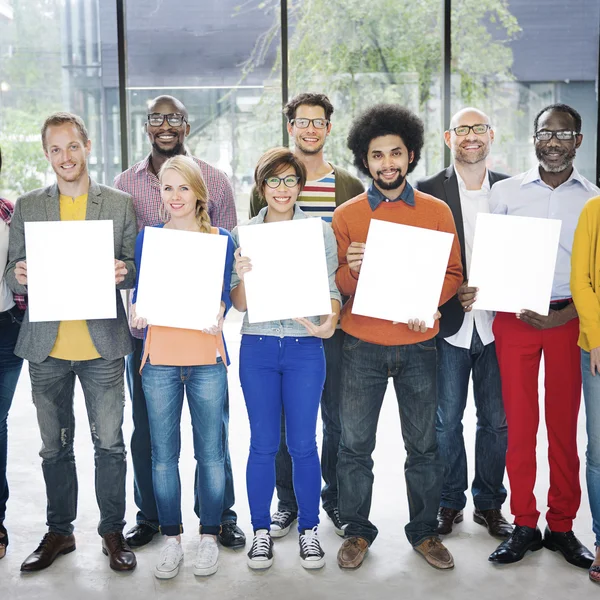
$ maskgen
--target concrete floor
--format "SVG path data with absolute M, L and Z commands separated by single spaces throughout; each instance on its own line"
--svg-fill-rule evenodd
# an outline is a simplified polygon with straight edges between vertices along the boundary
M 276 598 L 316 600 L 353 597 L 394 598 L 422 597 L 469 600 L 520 598 L 593 598 L 600 592 L 587 578 L 587 572 L 568 565 L 561 556 L 544 549 L 511 566 L 494 567 L 486 559 L 499 543 L 471 520 L 472 504 L 467 505 L 465 521 L 445 540 L 455 559 L 456 568 L 449 572 L 436 571 L 411 549 L 402 531 L 408 516 L 403 470 L 404 452 L 393 388 L 389 388 L 380 421 L 375 463 L 375 487 L 371 517 L 381 531 L 361 569 L 351 573 L 339 570 L 335 557 L 341 541 L 323 512 L 320 534 L 327 561 L 324 570 L 308 572 L 299 565 L 297 536 L 292 533 L 276 542 L 274 567 L 262 574 L 247 569 L 244 552 L 221 549 L 219 571 L 210 578 L 196 578 L 192 571 L 192 559 L 197 540 L 192 494 L 194 466 L 188 411 L 184 410 L 183 443 L 180 468 L 183 486 L 184 544 L 187 560 L 176 579 L 159 582 L 152 572 L 162 541 L 157 539 L 137 552 L 138 567 L 133 573 L 119 574 L 110 570 L 96 531 L 98 516 L 93 483 L 93 455 L 81 389 L 77 389 L 75 402 L 78 427 L 76 446 L 80 485 L 79 514 L 76 524 L 77 551 L 59 558 L 49 569 L 36 574 L 20 575 L 19 564 L 35 548 L 45 531 L 45 494 L 39 454 L 40 441 L 34 408 L 31 402 L 28 372 L 24 367 L 9 418 L 9 480 L 11 491 L 6 522 L 11 540 L 6 557 L 0 563 L 0 597 L 12 600 L 62 598 L 92 600 L 98 598 L 195 598 L 206 595 L 223 600 L 241 598 L 270 600 Z M 239 315 L 231 315 L 224 329 L 233 363 L 229 371 L 231 412 L 230 447 L 234 470 L 239 523 L 250 539 L 251 530 L 245 485 L 245 467 L 249 443 L 249 427 L 237 372 L 239 345 Z M 538 442 L 539 479 L 536 489 L 540 512 L 545 513 L 548 473 L 545 430 L 541 427 Z M 583 502 L 575 527 L 575 534 L 592 549 L 593 538 L 582 463 Z M 475 412 L 471 401 L 465 420 L 465 434 L 470 458 L 473 452 Z M 132 468 L 128 473 L 127 529 L 135 523 L 136 508 L 133 501 Z M 584 415 L 579 430 L 580 453 L 583 462 L 585 442 Z M 128 440 L 131 432 L 130 405 L 126 406 L 125 433 Z

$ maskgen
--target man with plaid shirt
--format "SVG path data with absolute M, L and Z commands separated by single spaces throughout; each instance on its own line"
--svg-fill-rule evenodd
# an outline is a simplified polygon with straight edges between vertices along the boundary
M 159 96 L 150 102 L 145 129 L 152 148 L 147 157 L 116 177 L 115 187 L 132 195 L 139 229 L 162 223 L 160 185 L 158 174 L 161 167 L 169 157 L 188 153 L 184 145 L 185 139 L 190 133 L 188 112 L 182 102 L 172 96 Z M 134 498 L 139 510 L 136 518 L 137 524 L 125 535 L 130 546 L 137 547 L 147 544 L 158 531 L 158 516 L 152 480 L 151 446 L 147 410 L 139 372 L 143 343 L 143 331 L 131 329 L 135 344 L 134 353 L 127 358 L 127 379 L 131 398 L 134 427 L 131 443 L 131 453 L 134 470 Z M 213 226 L 232 230 L 237 224 L 236 207 L 231 183 L 224 172 L 193 156 L 200 167 L 209 193 L 209 215 Z M 222 529 L 218 539 L 222 545 L 235 548 L 245 546 L 245 535 L 237 525 L 237 515 L 232 509 L 234 502 L 234 487 L 228 447 L 228 433 L 229 405 L 226 401 L 223 417 L 223 441 L 226 458 L 225 465 L 226 486 L 222 518 Z M 195 511 L 198 516 L 200 499 L 195 489 Z

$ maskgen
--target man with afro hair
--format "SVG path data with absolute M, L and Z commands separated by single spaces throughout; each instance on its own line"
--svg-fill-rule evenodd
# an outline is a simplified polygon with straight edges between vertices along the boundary
M 437 514 L 443 482 L 443 465 L 439 458 L 436 437 L 436 349 L 435 336 L 439 329 L 438 322 L 430 329 L 417 318 L 404 324 L 352 314 L 352 307 L 360 272 L 368 229 L 371 218 L 412 226 L 453 233 L 454 239 L 439 304 L 443 304 L 455 294 L 462 281 L 461 253 L 451 211 L 445 203 L 413 188 L 405 178 L 418 164 L 423 144 L 423 123 L 412 111 L 398 105 L 380 104 L 367 109 L 352 125 L 347 142 L 353 153 L 356 167 L 373 180 L 367 191 L 337 208 L 332 223 L 338 245 L 339 268 L 335 280 L 341 293 L 350 297 L 342 312 L 341 323 L 346 335 L 343 348 L 340 417 L 342 430 L 338 461 L 339 510 L 341 521 L 346 524 L 344 542 L 338 553 L 338 566 L 350 569 L 359 567 L 379 530 L 369 520 L 373 479 L 372 469 L 378 419 L 389 377 L 393 379 L 399 406 L 404 442 L 407 453 L 405 472 L 409 504 L 409 522 L 404 529 L 413 548 L 431 565 L 442 570 L 454 567 L 453 558 L 437 536 Z M 393 277 L 393 260 L 410 260 L 410 257 L 390 257 L 390 277 Z M 382 302 L 394 302 L 395 298 L 382 298 Z M 407 293 L 419 293 L 411 288 Z

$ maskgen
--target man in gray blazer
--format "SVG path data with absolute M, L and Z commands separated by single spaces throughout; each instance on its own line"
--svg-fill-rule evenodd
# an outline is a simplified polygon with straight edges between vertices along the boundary
M 113 220 L 117 319 L 29 323 L 28 312 L 24 317 L 14 354 L 28 360 L 33 394 L 42 441 L 42 466 L 46 486 L 48 530 L 39 546 L 21 565 L 21 571 L 37 571 L 50 566 L 57 556 L 75 550 L 73 526 L 77 511 L 77 478 L 73 446 L 75 426 L 73 408 L 75 377 L 79 378 L 84 394 L 95 454 L 97 500 L 100 511 L 99 533 L 102 537 L 102 548 L 114 570 L 125 571 L 135 569 L 136 559 L 123 537 L 125 502 L 126 453 L 122 432 L 124 401 L 124 356 L 133 350 L 120 290 L 133 287 L 135 280 L 134 249 L 137 230 L 131 196 L 90 181 L 87 165 L 91 145 L 85 125 L 78 116 L 67 113 L 56 113 L 47 118 L 42 128 L 42 142 L 45 154 L 57 176 L 57 183 L 47 188 L 35 190 L 21 197 L 17 202 L 10 230 L 8 262 L 5 273 L 7 284 L 17 294 L 27 293 L 27 268 L 24 223 L 35 221 L 84 220 Z M 77 274 L 73 273 L 73 285 L 77 285 Z
M 467 463 L 462 429 L 462 420 L 468 394 L 469 378 L 472 373 L 474 396 L 477 412 L 477 429 L 475 445 L 475 477 L 472 484 L 475 522 L 485 526 L 492 536 L 504 538 L 510 537 L 512 528 L 499 510 L 507 497 L 503 482 L 507 441 L 507 428 L 502 399 L 500 377 L 492 328 L 493 314 L 485 311 L 464 312 L 458 298 L 454 297 L 441 307 L 440 331 L 436 339 L 438 358 L 437 392 L 438 406 L 436 427 L 440 454 L 445 464 L 445 480 L 438 514 L 439 534 L 450 534 L 453 524 L 462 522 L 468 486 Z M 446 202 L 453 213 L 460 244 L 465 279 L 469 271 L 477 213 L 490 213 L 488 201 L 491 185 L 508 176 L 487 170 L 485 163 L 495 135 L 487 115 L 475 108 L 464 108 L 453 116 L 449 128 L 445 133 L 445 142 L 452 152 L 453 165 L 431 177 L 417 182 L 415 187 Z

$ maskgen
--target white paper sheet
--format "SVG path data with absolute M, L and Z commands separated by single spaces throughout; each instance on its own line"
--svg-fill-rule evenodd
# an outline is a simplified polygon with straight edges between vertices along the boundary
M 215 235 L 151 227 L 145 229 L 137 294 L 136 309 L 137 316 L 146 318 L 149 324 L 178 328 L 201 330 L 216 325 L 221 299 L 227 247 L 227 236 Z
M 439 301 L 453 241 L 454 234 L 371 219 L 364 256 L 352 309 L 354 314 L 404 323 L 416 318 L 425 322 L 428 328 L 434 327 L 434 315 L 438 309 Z
M 469 286 L 480 288 L 473 309 L 518 313 L 524 309 L 531 310 L 543 315 L 548 315 L 562 221 L 558 220 L 504 215 L 479 214 L 476 223 L 471 264 L 469 274 Z
M 28 222 L 24 223 L 26 250 L 29 308 L 29 318 L 30 322 L 106 319 L 116 318 L 116 307 L 113 223 L 109 220 L 97 221 L 70 221 Z
M 303 317 L 325 315 L 331 313 L 331 305 L 322 221 L 318 218 L 309 218 L 289 221 L 239 227 L 239 239 L 242 255 L 251 258 L 252 270 L 245 275 L 245 284 L 249 323 L 254 323 Z

